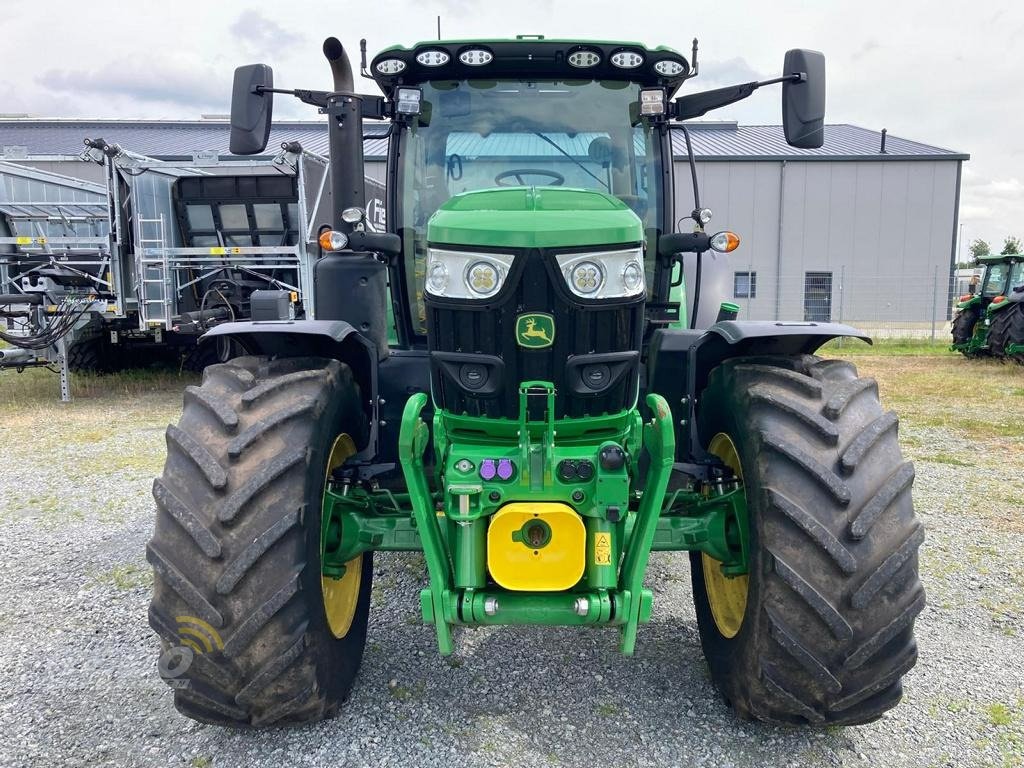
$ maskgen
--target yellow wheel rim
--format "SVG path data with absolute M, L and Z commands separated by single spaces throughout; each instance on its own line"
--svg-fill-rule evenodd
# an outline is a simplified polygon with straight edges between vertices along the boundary
M 321 575 L 321 581 L 324 609 L 328 627 L 334 637 L 339 639 L 345 637 L 351 628 L 359 598 L 361 583 L 362 553 L 346 563 L 344 575 L 339 580 Z M 354 443 L 349 435 L 343 433 L 337 437 L 332 447 L 326 470 L 325 482 L 332 472 L 356 452 Z M 325 544 L 321 540 L 321 562 L 323 558 Z
M 748 575 L 728 577 L 722 573 L 721 562 L 702 552 L 702 567 L 706 591 L 712 615 L 718 630 L 725 638 L 732 638 L 737 635 L 742 625 L 746 608 L 749 582 Z M 731 438 L 726 433 L 718 433 L 712 438 L 708 451 L 718 457 L 742 480 L 743 474 L 738 452 Z

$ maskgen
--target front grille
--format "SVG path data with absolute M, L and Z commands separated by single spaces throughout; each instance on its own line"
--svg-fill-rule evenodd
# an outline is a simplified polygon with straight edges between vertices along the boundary
M 503 289 L 495 299 L 483 301 L 442 300 L 426 294 L 428 348 L 431 354 L 434 399 L 437 406 L 457 414 L 512 419 L 518 418 L 518 384 L 524 380 L 552 381 L 557 388 L 556 419 L 619 412 L 631 406 L 637 395 L 637 372 L 643 325 L 644 296 L 622 301 L 583 302 L 568 291 L 550 253 L 533 249 L 518 256 Z M 637 352 L 612 385 L 597 394 L 582 394 L 573 386 L 582 356 Z M 554 317 L 555 334 L 553 346 L 542 349 L 525 349 L 516 344 L 516 317 L 529 312 L 548 313 Z M 488 364 L 490 372 L 500 371 L 501 382 L 494 390 L 475 393 L 458 381 L 458 371 L 473 361 L 471 355 Z

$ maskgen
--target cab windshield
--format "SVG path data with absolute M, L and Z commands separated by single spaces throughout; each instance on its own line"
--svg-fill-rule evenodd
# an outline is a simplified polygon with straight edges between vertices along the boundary
M 989 265 L 982 293 L 983 296 L 992 297 L 1001 294 L 1005 288 L 1007 274 L 1010 265 L 1005 263 L 998 263 Z
M 621 199 L 642 219 L 649 238 L 661 219 L 661 172 L 657 138 L 652 127 L 638 120 L 639 84 L 621 81 L 569 80 L 433 81 L 422 83 L 422 111 L 420 117 L 401 132 L 396 222 L 403 241 L 414 333 L 423 334 L 425 318 L 422 296 L 428 218 L 451 196 L 464 192 L 502 186 L 556 186 L 603 191 Z

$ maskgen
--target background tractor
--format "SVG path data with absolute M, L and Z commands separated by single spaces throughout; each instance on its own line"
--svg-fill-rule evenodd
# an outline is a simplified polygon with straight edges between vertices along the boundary
M 147 554 L 156 574 L 150 621 L 165 643 L 161 666 L 181 713 L 204 722 L 254 726 L 314 720 L 335 713 L 353 685 L 365 645 L 375 551 L 423 551 L 428 577 L 419 605 L 443 655 L 456 651 L 456 629 L 495 625 L 586 626 L 613 629 L 628 656 L 656 606 L 644 576 L 651 551 L 688 551 L 699 632 L 714 680 L 739 715 L 778 723 L 847 724 L 870 722 L 901 699 L 901 678 L 916 662 L 913 622 L 925 604 L 916 564 L 923 533 L 911 506 L 912 467 L 899 453 L 896 415 L 881 408 L 876 385 L 847 362 L 821 359 L 813 352 L 833 337 L 866 337 L 848 326 L 825 323 L 736 322 L 734 306 L 718 307 L 701 254 L 734 250 L 736 234 L 707 232 L 690 151 L 695 202 L 684 232 L 675 232 L 670 126 L 781 82 L 785 137 L 793 147 L 818 148 L 823 140 L 824 57 L 813 50 L 788 51 L 780 78 L 678 96 L 679 87 L 697 75 L 697 56 L 641 44 L 519 37 L 513 40 L 435 41 L 385 50 L 360 68 L 385 95 L 356 94 L 349 59 L 336 38 L 323 45 L 335 79 L 331 92 L 275 89 L 268 65 L 236 69 L 232 105 L 232 151 L 257 154 L 267 142 L 273 93 L 291 93 L 328 115 L 334 219 L 323 226 L 314 278 L 317 320 L 290 319 L 284 295 L 279 316 L 219 325 L 205 336 L 235 341 L 248 355 L 206 369 L 202 385 L 186 389 L 181 420 L 167 429 L 168 461 L 153 490 L 159 512 Z M 365 227 L 362 149 L 363 121 L 390 122 L 386 234 Z M 222 641 L 206 653 L 193 653 L 178 629 L 184 619 L 203 621 Z M 683 265 L 697 276 L 690 295 L 683 292 Z
M 1015 338 L 1008 322 L 1006 330 L 1000 330 L 999 338 L 1000 346 L 998 351 L 991 348 L 990 327 L 997 309 L 1016 294 L 1011 288 L 1024 285 L 1024 256 L 1015 254 L 978 256 L 977 262 L 985 270 L 978 289 L 960 297 L 957 303 L 951 331 L 953 339 L 952 349 L 970 357 L 992 354 L 1002 356 L 1008 343 L 1002 340 L 1016 338 L 1019 344 L 1024 344 L 1024 338 L 1018 334 Z
M 987 343 L 990 353 L 995 356 L 1013 360 L 1019 364 L 1024 364 L 1024 255 L 1009 255 L 1004 257 L 1008 262 L 1007 279 L 1003 293 L 993 297 L 986 310 L 988 329 Z

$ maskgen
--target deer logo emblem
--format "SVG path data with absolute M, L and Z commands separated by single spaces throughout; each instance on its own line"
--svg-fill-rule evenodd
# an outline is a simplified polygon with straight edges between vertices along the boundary
M 554 343 L 555 331 L 554 319 L 552 315 L 544 313 L 530 313 L 521 315 L 517 318 L 516 327 L 517 342 L 520 347 L 531 349 L 540 349 L 549 347 Z

